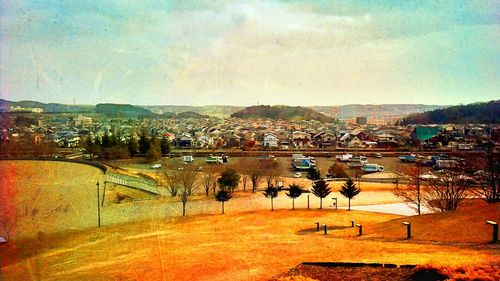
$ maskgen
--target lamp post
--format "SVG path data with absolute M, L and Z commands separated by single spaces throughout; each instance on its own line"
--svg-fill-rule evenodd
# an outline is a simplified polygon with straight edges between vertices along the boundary
M 407 239 L 410 239 L 411 237 L 411 226 L 410 222 L 405 222 L 407 221 L 403 222 L 402 223 L 402 224 L 407 226 Z
M 487 221 L 485 222 L 493 227 L 493 234 L 492 243 L 497 243 L 498 241 L 498 223 L 494 221 Z
M 97 200 L 98 216 L 98 227 L 102 226 L 101 225 L 100 220 L 100 203 L 99 186 L 99 182 L 96 183 L 97 195 Z
M 358 236 L 361 236 L 362 234 L 362 226 L 363 225 L 359 224 L 354 225 L 359 228 L 359 231 Z

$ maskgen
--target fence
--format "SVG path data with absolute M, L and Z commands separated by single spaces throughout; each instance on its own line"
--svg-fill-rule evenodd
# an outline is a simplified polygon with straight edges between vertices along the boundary
M 107 172 L 105 178 L 105 182 L 107 182 L 125 186 L 128 187 L 137 189 L 158 195 L 166 195 L 160 187 L 159 189 L 154 180 L 146 179 L 146 178 L 130 176 L 111 172 Z

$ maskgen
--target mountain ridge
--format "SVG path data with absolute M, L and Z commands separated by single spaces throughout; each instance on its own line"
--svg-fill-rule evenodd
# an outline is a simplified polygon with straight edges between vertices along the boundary
M 304 107 L 296 106 L 298 107 L 286 106 L 282 105 L 278 106 L 258 105 L 260 106 L 254 106 L 248 107 L 242 110 L 232 114 L 231 113 L 231 117 L 244 118 L 268 118 L 273 119 L 296 120 L 315 120 L 323 122 L 333 122 L 334 118 L 329 117 L 312 109 Z

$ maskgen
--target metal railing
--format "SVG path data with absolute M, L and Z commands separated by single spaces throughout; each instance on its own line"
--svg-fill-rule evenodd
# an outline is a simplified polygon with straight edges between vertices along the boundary
M 148 179 L 141 177 L 136 177 L 117 173 L 111 172 L 107 172 L 105 178 L 105 182 L 112 183 L 145 191 L 154 194 L 161 195 L 165 195 L 163 189 L 159 188 L 154 180 Z

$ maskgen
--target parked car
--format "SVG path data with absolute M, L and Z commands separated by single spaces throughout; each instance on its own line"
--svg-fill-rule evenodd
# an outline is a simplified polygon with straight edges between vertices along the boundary
M 194 160 L 193 156 L 189 155 L 184 155 L 186 156 L 182 156 L 182 160 L 183 162 L 187 162 L 190 163 L 188 162 L 193 162 Z
M 299 172 L 296 172 L 294 175 L 295 178 L 299 178 L 303 175 Z
M 384 166 L 376 164 L 369 164 L 367 163 L 362 166 L 362 170 L 369 173 L 376 172 L 383 172 L 384 170 Z
M 159 164 L 154 164 L 150 166 L 152 169 L 157 169 L 161 167 L 163 165 Z
M 374 156 L 376 158 L 382 158 L 382 154 L 380 153 L 375 153 Z

